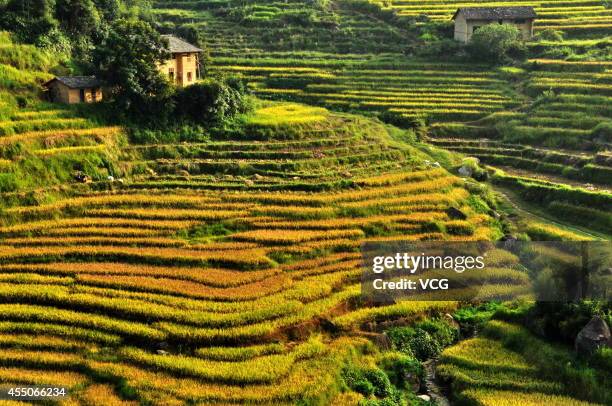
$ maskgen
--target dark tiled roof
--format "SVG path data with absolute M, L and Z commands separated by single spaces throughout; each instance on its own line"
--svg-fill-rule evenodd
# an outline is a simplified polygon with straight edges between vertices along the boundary
M 460 12 L 465 16 L 466 20 L 472 20 L 476 19 L 481 20 L 515 19 L 531 19 L 537 16 L 532 6 L 517 6 L 515 7 L 471 7 L 459 8 L 454 15 L 453 20 Z
M 44 84 L 47 85 L 56 80 L 71 88 L 78 89 L 100 87 L 102 83 L 94 76 L 71 76 L 67 77 L 55 77 Z
M 162 35 L 162 39 L 163 38 L 167 39 L 169 44 L 168 51 L 172 53 L 187 53 L 202 52 L 201 49 L 173 35 Z

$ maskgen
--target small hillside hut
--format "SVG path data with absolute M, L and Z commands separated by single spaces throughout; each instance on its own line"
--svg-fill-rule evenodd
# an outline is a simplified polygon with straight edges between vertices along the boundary
M 171 54 L 171 58 L 164 63 L 160 65 L 159 69 L 162 73 L 168 76 L 170 80 L 178 86 L 187 86 L 196 82 L 199 77 L 199 55 L 203 50 L 173 35 L 162 35 L 168 42 L 168 50 Z
M 101 87 L 101 82 L 94 76 L 71 76 L 69 77 L 56 77 L 48 81 L 43 85 L 48 91 L 49 99 L 54 102 L 71 104 L 78 103 L 91 103 L 101 101 L 103 97 Z
M 537 16 L 533 8 L 529 6 L 518 6 L 514 7 L 471 7 L 459 8 L 452 17 L 455 26 L 454 35 L 455 40 L 465 43 L 469 42 L 474 32 L 479 28 L 485 25 L 494 23 L 503 24 L 513 24 L 521 31 L 524 40 L 530 40 L 533 34 L 533 25 L 534 21 Z

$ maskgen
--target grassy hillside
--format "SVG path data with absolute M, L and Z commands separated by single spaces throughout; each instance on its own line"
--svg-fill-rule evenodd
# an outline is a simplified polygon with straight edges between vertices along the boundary
M 43 82 L 53 77 L 49 70 L 59 63 L 54 56 L 44 52 L 31 45 L 15 44 L 8 33 L 0 32 L 0 192 L 3 198 L 0 207 L 24 201 L 34 205 L 40 198 L 44 202 L 48 190 L 40 188 L 61 188 L 73 183 L 75 174 L 80 171 L 89 174 L 93 181 L 105 181 L 108 175 L 121 175 L 115 164 L 119 145 L 126 141 L 119 127 L 102 126 L 77 109 L 55 104 L 46 103 L 41 100 Z

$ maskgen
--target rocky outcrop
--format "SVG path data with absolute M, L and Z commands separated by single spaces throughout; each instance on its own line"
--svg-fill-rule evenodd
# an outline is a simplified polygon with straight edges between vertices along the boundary
M 578 334 L 575 340 L 575 349 L 577 353 L 587 355 L 591 354 L 600 348 L 607 346 L 612 346 L 612 341 L 609 327 L 605 321 L 599 316 L 594 316 L 589 322 Z

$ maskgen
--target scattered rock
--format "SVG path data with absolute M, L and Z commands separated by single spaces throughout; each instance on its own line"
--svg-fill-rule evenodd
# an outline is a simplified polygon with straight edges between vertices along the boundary
M 459 209 L 454 207 L 450 207 L 445 211 L 449 218 L 456 220 L 463 220 L 467 219 L 467 216 Z
M 166 355 L 170 354 L 168 352 L 164 350 L 159 349 L 156 351 L 158 355 Z
M 501 215 L 496 211 L 492 211 L 491 215 L 496 219 L 500 219 L 501 217 Z
M 247 186 L 252 186 L 254 185 L 254 181 L 249 179 L 245 179 L 244 182 Z
M 255 174 L 253 177 L 257 180 L 261 180 L 265 178 L 263 176 L 259 174 Z
M 575 349 L 577 353 L 587 355 L 591 354 L 601 347 L 612 347 L 612 341 L 609 327 L 605 321 L 599 316 L 594 316 L 589 322 L 578 334 L 575 340 Z
M 351 173 L 347 171 L 347 172 L 342 173 L 342 176 L 346 178 L 348 178 L 352 177 L 352 174 Z
M 518 239 L 514 236 L 510 234 L 507 234 L 500 238 L 499 242 L 504 242 L 503 247 L 503 248 L 507 250 L 511 250 L 518 241 Z
M 434 168 L 440 168 L 441 166 L 442 165 L 438 162 L 433 162 L 432 164 L 431 162 L 431 167 Z
M 418 398 L 426 402 L 427 402 L 431 401 L 431 397 L 428 395 L 422 394 L 424 395 L 418 395 L 417 398 Z
M 459 175 L 463 176 L 464 177 L 471 177 L 473 172 L 471 168 L 465 165 L 463 166 L 461 166 L 458 170 Z
M 184 170 L 180 170 L 178 174 L 181 176 L 186 177 L 190 177 L 190 173 L 188 171 Z
M 291 179 L 296 180 L 300 180 L 300 177 L 299 176 L 295 176 Z
M 109 175 L 108 177 L 107 175 L 107 180 L 110 182 L 114 182 L 114 180 L 115 180 L 113 176 Z

